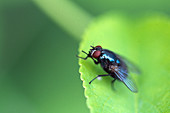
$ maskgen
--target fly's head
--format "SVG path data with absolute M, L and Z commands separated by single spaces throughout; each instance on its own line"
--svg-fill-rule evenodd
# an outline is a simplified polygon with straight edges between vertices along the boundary
M 90 48 L 89 55 L 90 56 L 94 58 L 97 59 L 100 57 L 102 51 L 102 47 L 98 45 L 99 46 L 92 47 L 94 46 L 90 46 L 93 48 L 91 50 Z
M 93 58 L 98 59 L 100 56 L 102 52 L 102 47 L 98 45 L 99 46 L 92 47 L 94 46 L 90 46 L 93 48 L 91 49 L 90 49 L 89 53 L 88 53 L 84 51 L 81 51 L 87 55 L 85 58 L 78 56 L 77 57 L 85 60 L 90 57 L 91 58 L 94 60 Z

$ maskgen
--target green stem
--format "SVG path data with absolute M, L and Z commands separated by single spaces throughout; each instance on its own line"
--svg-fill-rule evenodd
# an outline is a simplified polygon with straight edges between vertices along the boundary
M 70 1 L 66 0 L 54 0 L 50 1 L 44 0 L 34 0 L 35 3 L 51 18 L 65 30 L 75 37 L 75 38 L 80 40 L 81 36 L 84 31 L 84 30 L 87 26 L 90 21 L 91 23 L 92 18 L 91 15 L 90 15 L 78 6 Z

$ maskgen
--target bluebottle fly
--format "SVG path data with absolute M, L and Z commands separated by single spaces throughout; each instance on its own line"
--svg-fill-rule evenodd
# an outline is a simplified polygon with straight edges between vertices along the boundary
M 95 46 L 97 47 L 90 46 L 93 48 L 91 49 L 90 49 L 89 53 L 84 52 L 86 51 L 81 51 L 87 55 L 85 58 L 77 56 L 80 58 L 84 60 L 88 59 L 86 58 L 91 58 L 94 62 L 96 64 L 100 64 L 103 69 L 107 72 L 107 74 L 101 75 L 99 75 L 90 81 L 89 84 L 91 84 L 95 79 L 99 77 L 110 76 L 114 78 L 111 83 L 112 87 L 116 79 L 124 83 L 128 89 L 135 93 L 138 93 L 137 88 L 132 79 L 129 75 L 129 71 L 130 71 L 134 72 L 138 74 L 140 73 L 138 68 L 135 65 L 124 58 L 123 58 L 117 54 L 109 50 L 105 49 L 104 49 L 100 46 Z

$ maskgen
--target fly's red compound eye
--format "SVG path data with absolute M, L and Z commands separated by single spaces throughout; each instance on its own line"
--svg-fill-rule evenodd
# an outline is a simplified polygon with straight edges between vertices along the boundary
M 101 51 L 96 50 L 92 55 L 92 57 L 97 58 L 101 55 Z
M 103 48 L 99 45 L 97 46 L 95 47 L 97 48 Z

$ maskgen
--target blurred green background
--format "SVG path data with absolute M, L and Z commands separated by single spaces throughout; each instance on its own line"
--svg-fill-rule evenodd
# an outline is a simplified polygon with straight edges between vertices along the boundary
M 72 6 L 84 12 L 89 20 L 85 20 L 79 21 L 80 26 L 84 25 L 79 32 L 77 27 L 66 24 L 69 28 L 63 27 L 63 23 L 71 22 L 74 26 L 74 22 L 71 21 L 66 17 L 70 14 L 65 14 L 64 20 L 61 22 L 52 18 L 40 8 L 38 4 L 33 1 L 25 0 L 26 1 L 16 0 L 10 1 L 0 0 L 0 40 L 1 44 L 0 49 L 0 107 L 0 113 L 81 113 L 88 113 L 89 111 L 86 105 L 82 84 L 78 70 L 78 60 L 75 56 L 77 52 L 82 33 L 92 18 L 94 18 L 106 12 L 111 10 L 119 12 L 120 11 L 136 17 L 142 13 L 155 12 L 161 12 L 170 15 L 169 0 L 145 0 L 141 1 L 129 0 L 100 0 L 70 0 L 70 3 L 74 4 Z M 60 6 L 62 0 L 56 0 L 51 7 L 56 11 L 61 13 L 70 10 L 69 7 L 64 7 L 60 10 L 56 7 L 52 6 Z M 77 31 L 76 35 L 67 29 L 72 28 Z

